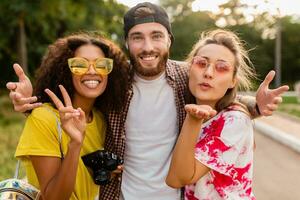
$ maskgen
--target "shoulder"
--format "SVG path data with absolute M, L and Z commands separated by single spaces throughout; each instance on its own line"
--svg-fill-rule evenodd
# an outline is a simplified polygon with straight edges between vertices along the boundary
M 247 126 L 252 125 L 251 119 L 249 115 L 246 113 L 240 110 L 224 110 L 224 112 L 222 114 L 223 118 L 224 116 L 225 123 L 226 125 L 231 126 L 239 127 L 243 127 Z
M 234 102 L 231 104 L 222 111 L 224 116 L 229 119 L 234 119 L 238 121 L 251 121 L 251 118 L 250 113 L 249 113 L 247 108 L 242 104 L 237 102 Z
M 174 81 L 178 84 L 183 86 L 185 88 L 187 84 L 188 77 L 188 73 L 187 66 L 185 62 L 182 62 L 173 60 L 169 60 L 167 61 L 166 70 L 167 76 L 168 76 Z
M 250 116 L 245 112 L 241 109 L 227 109 L 223 111 L 222 115 L 224 119 L 224 127 L 222 135 L 229 140 L 232 140 L 234 137 L 237 141 L 239 140 L 247 138 L 253 134 L 253 125 Z
M 58 110 L 57 110 L 49 103 L 44 103 L 41 107 L 35 108 L 29 116 L 28 119 L 30 119 L 36 121 L 41 121 L 47 123 L 47 124 L 56 121 L 56 119 L 59 119 L 59 115 Z
M 184 73 L 186 75 L 188 70 L 188 66 L 186 62 L 182 61 L 180 61 L 168 59 L 167 64 L 167 66 L 169 66 L 176 70 L 177 72 Z
M 95 117 L 97 123 L 106 124 L 106 122 L 104 114 L 100 111 L 96 109 L 93 109 L 93 113 Z

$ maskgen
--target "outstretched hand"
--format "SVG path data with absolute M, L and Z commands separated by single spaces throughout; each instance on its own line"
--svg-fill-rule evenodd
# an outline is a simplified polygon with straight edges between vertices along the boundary
M 83 142 L 86 128 L 86 119 L 84 111 L 80 108 L 74 109 L 72 105 L 71 99 L 66 90 L 62 85 L 59 85 L 64 101 L 64 105 L 61 101 L 51 90 L 47 89 L 45 91 L 49 96 L 50 97 L 57 108 L 60 116 L 62 129 L 70 136 L 71 140 L 80 144 L 84 143 Z
M 256 98 L 257 103 L 260 113 L 264 116 L 268 116 L 272 115 L 273 111 L 275 111 L 278 107 L 278 105 L 282 102 L 282 98 L 281 95 L 285 92 L 289 90 L 289 87 L 286 85 L 279 87 L 275 89 L 269 89 L 269 86 L 272 80 L 274 79 L 275 75 L 275 71 L 271 70 L 267 75 L 264 80 L 259 87 L 257 91 Z
M 199 120 L 205 120 L 210 118 L 216 115 L 217 113 L 217 111 L 213 109 L 209 106 L 207 105 L 203 105 L 189 104 L 185 106 L 186 113 L 193 117 Z
M 19 64 L 14 64 L 13 66 L 15 73 L 18 77 L 19 81 L 17 82 L 8 82 L 6 85 L 7 89 L 11 90 L 10 91 L 9 96 L 14 106 L 14 110 L 20 112 L 24 112 L 30 110 L 31 110 L 42 105 L 41 103 L 35 102 L 37 101 L 37 97 L 36 96 L 32 97 L 31 98 L 33 90 L 32 85 L 29 79 L 25 74 L 22 68 Z

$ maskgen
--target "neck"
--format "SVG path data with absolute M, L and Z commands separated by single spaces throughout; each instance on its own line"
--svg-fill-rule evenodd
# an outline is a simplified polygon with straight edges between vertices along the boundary
M 154 80 L 161 76 L 164 72 L 164 71 L 160 72 L 159 74 L 152 76 L 146 76 L 142 75 L 137 72 L 136 71 L 136 75 L 142 79 L 147 80 Z
M 90 122 L 92 119 L 92 109 L 94 105 L 95 99 L 90 99 L 84 98 L 86 99 L 78 98 L 75 97 L 73 100 L 73 106 L 74 108 L 78 108 L 80 107 L 85 113 L 86 118 L 87 122 Z

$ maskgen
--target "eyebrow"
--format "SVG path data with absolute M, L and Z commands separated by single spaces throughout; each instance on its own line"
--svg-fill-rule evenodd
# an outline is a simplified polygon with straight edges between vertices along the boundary
M 136 35 L 142 35 L 142 33 L 140 32 L 132 32 L 134 33 L 130 33 L 129 36 L 130 37 Z
M 217 61 L 220 61 L 228 63 L 230 62 L 222 59 L 217 59 Z M 205 56 L 201 56 L 200 54 L 200 57 L 202 57 L 209 61 L 210 60 L 209 57 Z
M 139 31 L 131 33 L 130 32 L 129 37 L 136 35 L 143 35 L 143 33 L 141 32 L 137 32 Z M 163 34 L 163 31 L 155 30 L 150 33 L 151 34 L 155 34 L 160 33 L 158 34 Z
M 151 34 L 155 34 L 158 33 L 163 34 L 163 32 L 162 31 L 154 30 L 156 31 L 152 31 Z
M 81 58 L 82 58 L 88 61 L 95 61 L 99 58 L 100 58 L 102 57 L 98 57 L 95 59 L 91 60 L 85 57 L 81 56 L 75 56 Z

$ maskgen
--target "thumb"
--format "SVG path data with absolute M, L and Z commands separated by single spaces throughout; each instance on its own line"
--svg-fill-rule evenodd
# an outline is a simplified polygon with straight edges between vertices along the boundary
M 15 63 L 13 66 L 15 72 L 19 79 L 19 81 L 25 81 L 27 78 L 22 68 L 19 64 Z
M 81 120 L 85 119 L 85 112 L 79 107 L 77 110 L 79 111 L 80 115 L 79 117 Z
M 11 90 L 15 90 L 17 87 L 17 83 L 13 82 L 8 82 L 6 85 L 7 89 Z
M 275 76 L 275 71 L 273 70 L 271 70 L 267 75 L 261 85 L 263 87 L 269 87 L 270 82 L 271 83 Z

